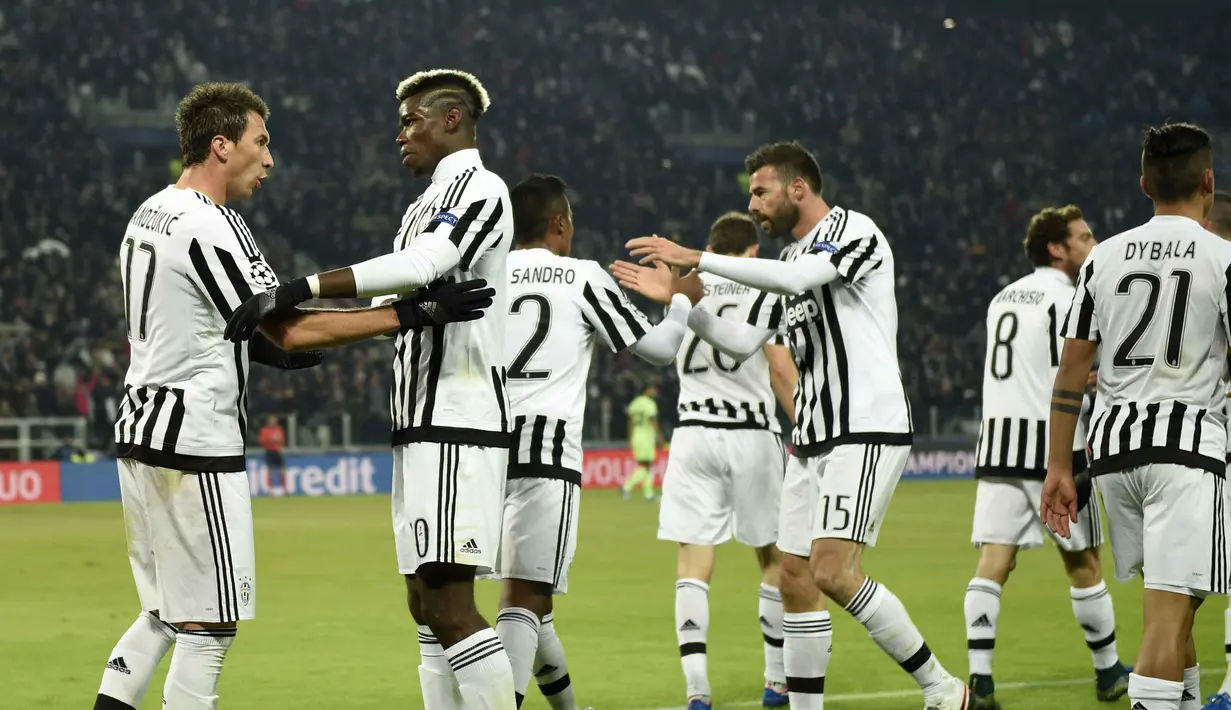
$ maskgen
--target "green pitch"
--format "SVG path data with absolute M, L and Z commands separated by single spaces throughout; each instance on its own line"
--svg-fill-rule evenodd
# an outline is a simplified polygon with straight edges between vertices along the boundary
M 387 496 L 359 498 L 261 499 L 256 504 L 259 619 L 244 625 L 227 661 L 221 689 L 222 706 L 230 710 L 373 708 L 418 708 L 417 642 L 394 563 Z M 0 508 L 0 686 L 2 707 L 80 709 L 91 705 L 109 650 L 138 612 L 126 557 L 119 503 Z M 571 594 L 557 601 L 557 626 L 566 648 L 579 703 L 603 710 L 641 710 L 684 705 L 673 623 L 674 548 L 655 539 L 657 506 L 603 490 L 583 494 L 579 553 L 571 575 Z M 904 483 L 898 490 L 878 547 L 868 555 L 867 570 L 901 597 L 932 648 L 954 674 L 967 676 L 962 601 L 977 556 L 968 539 L 974 488 L 971 482 Z M 1000 699 L 1007 708 L 1064 710 L 1096 707 L 1089 656 L 1070 610 L 1067 582 L 1054 549 L 1023 555 L 1004 596 L 995 666 Z M 730 544 L 722 549 L 711 595 L 710 672 L 718 707 L 757 707 L 762 683 L 762 645 L 756 614 L 758 577 L 751 552 Z M 827 682 L 830 707 L 884 710 L 921 707 L 911 680 L 875 647 L 863 630 L 841 611 L 834 608 L 835 644 Z M 1206 665 L 1205 691 L 1213 691 L 1223 664 L 1223 599 L 1213 598 L 1199 616 L 1198 649 Z M 1131 663 L 1140 637 L 1140 583 L 1112 584 L 1122 658 Z M 489 619 L 495 618 L 496 584 L 480 583 L 481 603 Z M 142 708 L 159 709 L 162 678 L 160 674 Z M 547 707 L 532 688 L 525 707 Z

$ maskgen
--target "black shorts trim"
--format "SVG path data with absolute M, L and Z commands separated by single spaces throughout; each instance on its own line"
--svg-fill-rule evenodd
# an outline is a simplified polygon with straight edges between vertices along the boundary
M 392 447 L 424 442 L 469 445 L 493 448 L 510 448 L 512 444 L 512 435 L 507 432 L 492 431 L 477 429 L 430 425 L 398 429 L 392 432 Z
M 1040 469 L 1006 466 L 977 466 L 975 472 L 975 478 L 993 477 L 998 478 L 1011 478 L 1037 480 L 1045 480 L 1047 472 L 1046 468 Z M 1072 454 L 1072 471 L 1075 475 L 1086 470 L 1088 466 L 1085 450 L 1074 450 Z
M 1100 458 L 1095 458 L 1091 466 L 1092 472 L 1095 476 L 1118 472 L 1137 467 L 1155 463 L 1179 465 L 1207 471 L 1219 478 L 1225 478 L 1227 463 L 1220 458 L 1206 456 L 1196 452 L 1178 450 L 1166 447 L 1148 447 Z
M 167 452 L 136 444 L 126 443 L 117 443 L 116 457 L 122 459 L 131 459 L 152 466 L 177 470 L 190 473 L 230 473 L 246 471 L 246 459 L 244 455 L 226 456 L 196 456 Z
M 902 433 L 880 432 L 865 432 L 861 433 L 849 433 L 830 438 L 824 441 L 803 445 L 795 445 L 794 454 L 797 458 L 809 458 L 824 454 L 839 446 L 864 444 L 869 445 L 877 444 L 891 446 L 908 446 L 913 444 L 913 433 L 909 432 Z
M 580 486 L 582 476 L 581 472 L 561 466 L 539 463 L 509 463 L 507 470 L 507 479 L 533 478 L 557 480 L 565 481 L 574 485 Z
M 675 428 L 696 427 L 729 430 L 759 430 L 770 431 L 769 426 L 761 423 L 749 421 L 717 421 L 695 420 L 680 420 Z

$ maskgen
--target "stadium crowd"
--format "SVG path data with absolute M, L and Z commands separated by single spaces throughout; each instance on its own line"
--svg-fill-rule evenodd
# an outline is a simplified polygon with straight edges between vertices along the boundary
M 0 149 L 0 416 L 88 416 L 94 445 L 106 446 L 126 361 L 117 256 L 122 227 L 141 200 L 174 178 L 177 146 L 165 140 L 174 103 L 194 82 L 245 80 L 270 103 L 275 168 L 265 189 L 240 209 L 277 272 L 289 278 L 387 251 L 408 198 L 419 191 L 396 161 L 394 86 L 406 73 L 438 65 L 475 71 L 494 98 L 479 133 L 484 159 L 512 185 L 531 171 L 556 172 L 570 182 L 578 228 L 573 255 L 606 262 L 621 255 L 625 239 L 654 232 L 699 245 L 714 216 L 745 205 L 741 156 L 761 141 L 797 138 L 819 154 L 828 200 L 871 214 L 892 241 L 897 260 L 901 363 L 916 412 L 972 413 L 978 398 L 986 298 L 1028 267 L 1019 247 L 1029 213 L 1046 204 L 1074 202 L 1084 208 L 1097 234 L 1108 235 L 1148 214 L 1149 204 L 1136 188 L 1136 150 L 1142 125 L 1169 117 L 1206 123 L 1231 114 L 1231 52 L 1223 21 L 1188 24 L 1168 14 L 1091 8 L 1068 13 L 980 11 L 948 20 L 930 10 L 879 2 L 824 9 L 818 4 L 757 6 L 726 0 L 673 3 L 546 0 L 529 6 L 509 0 L 470 3 L 464 15 L 444 0 L 291 0 L 259 6 L 234 0 L 205 4 L 174 0 L 123 5 L 92 0 L 19 0 L 0 13 L 0 131 L 7 137 Z M 291 373 L 259 371 L 250 389 L 249 422 L 293 411 L 312 432 L 350 413 L 356 442 L 386 440 L 389 345 L 375 342 L 334 353 L 320 369 Z M 652 372 L 600 349 L 591 387 L 590 436 L 599 435 L 607 411 L 612 438 L 624 435 L 623 406 Z M 668 374 L 662 402 L 666 414 L 674 391 Z M 762 256 L 775 256 L 781 245 L 766 241 Z

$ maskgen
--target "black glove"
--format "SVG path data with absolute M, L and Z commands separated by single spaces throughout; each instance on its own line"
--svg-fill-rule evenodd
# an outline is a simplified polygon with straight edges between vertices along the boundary
M 252 296 L 233 312 L 228 320 L 224 335 L 225 339 L 235 342 L 249 340 L 262 320 L 287 315 L 300 304 L 313 298 L 306 277 L 301 277 Z
M 253 336 L 249 345 L 249 357 L 251 361 L 279 369 L 288 370 L 307 369 L 318 365 L 324 360 L 324 353 L 320 351 L 289 352 L 283 350 L 274 344 L 258 331 Z
M 1091 470 L 1088 468 L 1074 475 L 1074 479 L 1077 495 L 1077 507 L 1079 511 L 1085 508 L 1092 498 L 1093 488 Z
M 472 321 L 483 317 L 483 311 L 492 305 L 495 290 L 488 287 L 484 278 L 460 282 L 440 282 L 419 290 L 393 304 L 398 316 L 401 333 L 453 322 Z

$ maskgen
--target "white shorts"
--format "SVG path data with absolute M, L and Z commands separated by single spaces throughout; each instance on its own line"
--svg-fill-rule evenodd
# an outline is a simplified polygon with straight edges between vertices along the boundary
M 823 454 L 805 459 L 789 457 L 782 491 L 778 546 L 781 551 L 802 557 L 810 557 L 813 540 L 825 538 L 846 539 L 874 548 L 884 516 L 908 460 L 910 445 L 852 444 L 838 446 Z
M 575 555 L 578 521 L 580 486 L 570 481 L 548 478 L 514 478 L 508 480 L 505 489 L 503 530 L 497 567 L 499 577 L 551 584 L 555 594 L 566 594 L 568 585 L 568 572 Z
M 1229 567 L 1225 481 L 1204 470 L 1173 464 L 1157 463 L 1097 476 L 1096 481 L 1106 507 L 1117 579 L 1123 582 L 1142 574 L 1147 588 L 1202 597 L 1209 593 L 1226 594 L 1231 577 Z
M 160 618 L 167 623 L 194 622 L 225 623 L 254 619 L 256 609 L 254 542 L 248 477 L 246 472 L 198 473 L 156 467 L 130 459 L 118 459 L 117 464 L 126 528 L 129 557 L 143 611 L 158 611 Z
M 394 448 L 392 491 L 393 528 L 399 572 L 405 575 L 414 575 L 421 564 L 446 563 L 477 567 L 476 574 L 488 574 L 494 570 L 500 538 L 508 449 L 433 442 L 416 442 Z
M 1103 543 L 1102 519 L 1097 492 L 1092 491 L 1090 502 L 1078 512 L 1078 523 L 1070 525 L 1070 538 L 1066 539 L 1050 531 L 1040 517 L 1043 481 L 1035 479 L 996 477 L 989 476 L 978 479 L 977 484 L 972 540 L 976 547 L 986 543 L 1015 546 L 1020 549 L 1030 549 L 1042 546 L 1046 530 L 1058 547 L 1067 552 L 1076 552 L 1100 547 Z
M 658 532 L 658 539 L 705 546 L 719 545 L 733 537 L 740 543 L 754 547 L 762 547 L 776 543 L 778 536 L 778 512 L 785 466 L 786 450 L 779 436 L 768 430 L 737 429 L 733 430 L 699 426 L 678 427 L 673 434 L 667 467 L 663 483 Z

